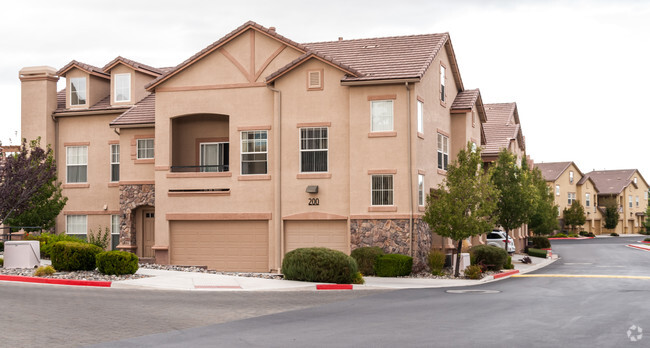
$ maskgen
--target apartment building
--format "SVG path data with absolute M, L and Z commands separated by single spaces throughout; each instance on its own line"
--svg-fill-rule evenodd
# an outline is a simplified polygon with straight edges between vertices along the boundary
M 347 252 L 362 246 L 381 246 L 385 251 L 412 255 L 421 267 L 432 245 L 452 249 L 451 240 L 433 237 L 422 219 L 426 194 L 444 180 L 449 163 L 467 142 L 483 146 L 482 125 L 487 119 L 478 90 L 465 90 L 448 33 L 299 44 L 255 22 L 247 22 L 175 67 L 156 68 L 118 56 L 101 68 L 73 60 L 63 68 L 31 67 L 22 69 L 22 136 L 28 139 L 39 137 L 54 147 L 67 205 L 57 221 L 57 232 L 84 235 L 97 226 L 110 226 L 117 247 L 162 264 L 207 265 L 210 269 L 265 272 L 279 270 L 284 253 L 299 247 L 322 246 Z M 66 79 L 66 89 L 56 92 L 58 78 Z

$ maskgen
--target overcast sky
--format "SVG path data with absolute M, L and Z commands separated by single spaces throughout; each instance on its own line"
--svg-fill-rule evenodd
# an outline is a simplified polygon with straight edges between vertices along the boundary
M 278 33 L 298 42 L 330 41 L 342 36 L 347 39 L 446 32 L 450 32 L 465 88 L 480 88 L 484 103 L 517 102 L 528 154 L 537 162 L 575 161 L 581 170 L 638 168 L 650 181 L 650 152 L 646 148 L 649 121 L 645 103 L 650 79 L 650 1 L 481 1 L 437 1 L 280 1 L 141 1 L 38 1 L 22 0 L 4 3 L 0 15 L 0 134 L 2 144 L 17 143 L 20 136 L 20 84 L 17 71 L 26 66 L 47 65 L 59 69 L 73 59 L 101 67 L 119 55 L 157 67 L 174 66 L 250 19 L 266 27 L 276 26 Z

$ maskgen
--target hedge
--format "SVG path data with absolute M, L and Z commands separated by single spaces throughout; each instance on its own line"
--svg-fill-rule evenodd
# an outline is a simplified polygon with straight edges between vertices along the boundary
M 470 248 L 470 256 L 473 264 L 480 265 L 488 270 L 498 271 L 502 269 L 507 262 L 508 254 L 505 250 L 499 247 L 487 245 L 478 245 Z
M 547 251 L 545 250 L 538 249 L 532 248 L 528 248 L 528 255 L 536 257 L 546 258 L 547 256 Z
M 326 248 L 300 248 L 289 252 L 285 256 L 283 261 L 281 270 L 286 280 L 293 280 L 315 282 L 322 282 L 342 284 L 350 284 L 359 281 L 357 261 L 351 257 L 342 252 Z
M 69 271 L 84 270 L 91 271 L 96 268 L 96 263 L 95 258 L 97 254 L 103 251 L 100 247 L 91 244 L 75 242 L 58 242 L 53 245 L 51 253 L 51 261 L 54 268 L 59 271 Z
M 539 249 L 551 248 L 551 244 L 548 238 L 547 237 L 539 236 L 529 237 L 530 244 L 531 242 L 531 247 Z
M 138 263 L 139 259 L 135 254 L 128 252 L 115 250 L 113 251 L 100 252 L 96 256 L 96 265 L 99 272 L 104 274 L 113 275 L 133 274 L 139 269 Z
M 359 271 L 364 275 L 375 275 L 374 265 L 376 260 L 380 256 L 385 254 L 382 248 L 376 246 L 374 247 L 361 247 L 356 249 L 351 252 L 351 256 L 355 259 L 358 265 Z
M 397 254 L 387 254 L 378 257 L 375 263 L 375 271 L 377 276 L 382 277 L 388 277 L 405 276 L 409 275 L 412 271 L 413 262 L 413 258 L 409 256 L 405 255 Z

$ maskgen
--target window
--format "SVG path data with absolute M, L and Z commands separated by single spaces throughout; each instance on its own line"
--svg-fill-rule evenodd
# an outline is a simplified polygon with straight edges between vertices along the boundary
M 118 144 L 112 144 L 110 145 L 111 151 L 110 163 L 111 169 L 111 177 L 110 181 L 113 182 L 118 182 L 119 180 L 119 174 L 120 152 L 120 145 Z
M 86 239 L 87 233 L 87 215 L 66 215 L 66 234 L 70 235 L 74 235 L 81 238 Z
M 229 169 L 229 142 L 211 142 L 209 143 L 200 143 L 200 172 L 227 172 Z
M 569 173 L 569 179 L 570 183 L 573 183 L 574 179 L 574 173 L 575 172 L 571 171 Z
M 556 185 L 556 196 L 559 196 L 560 194 L 560 186 L 558 185 Z
M 446 136 L 439 133 L 437 135 L 437 141 L 438 151 L 437 149 L 438 157 L 438 169 L 445 170 L 445 172 L 448 168 L 449 154 L 449 138 Z
M 632 195 L 629 195 L 629 207 L 632 208 L 633 206 L 633 204 Z
M 137 159 L 153 159 L 154 157 L 154 139 L 148 138 L 150 139 L 138 139 L 137 142 Z
M 639 196 L 634 197 L 636 198 L 636 207 L 639 207 Z
M 419 101 L 417 103 L 417 128 L 418 126 L 417 131 L 421 133 L 424 133 L 423 126 L 423 102 Z
M 420 174 L 418 176 L 418 205 L 420 206 L 424 206 L 424 175 Z
M 585 203 L 586 207 L 590 207 L 590 195 L 591 194 L 587 193 L 585 195 Z
M 393 100 L 388 100 L 386 101 L 371 101 L 371 129 L 373 132 L 382 131 L 393 131 Z
M 633 180 L 635 185 L 636 183 L 637 185 L 637 179 L 635 176 Z
M 568 195 L 568 205 L 571 205 L 576 199 L 576 193 L 574 192 L 569 192 Z
M 310 127 L 308 128 L 300 128 L 300 172 L 328 172 L 328 127 Z
M 120 226 L 120 216 L 118 215 L 111 215 L 111 235 L 112 239 L 111 244 L 111 250 L 115 250 L 118 244 L 119 244 Z
M 86 78 L 83 77 L 79 78 L 70 78 L 70 105 L 75 106 L 82 105 L 86 105 Z
M 372 199 L 371 205 L 393 205 L 393 175 L 372 175 L 371 179 L 372 183 L 371 191 Z
M 445 97 L 446 69 L 443 65 L 440 65 L 440 100 L 443 102 L 445 102 Z
M 116 74 L 114 82 L 114 90 L 115 88 L 114 94 L 115 102 L 126 102 L 130 101 L 131 74 L 127 73 L 123 74 Z
M 66 149 L 66 157 L 67 183 L 87 183 L 87 146 L 67 146 Z
M 267 157 L 268 153 L 267 146 L 267 130 L 261 130 L 257 131 L 241 131 L 241 175 L 260 174 L 267 174 Z

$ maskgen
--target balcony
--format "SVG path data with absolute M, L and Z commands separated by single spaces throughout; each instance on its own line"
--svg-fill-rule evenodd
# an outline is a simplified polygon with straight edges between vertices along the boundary
M 182 116 L 172 119 L 171 125 L 172 141 L 171 145 L 172 151 L 171 165 L 170 172 L 175 173 L 228 173 L 230 169 L 229 163 L 230 153 L 229 124 L 229 116 L 214 114 L 199 114 Z

